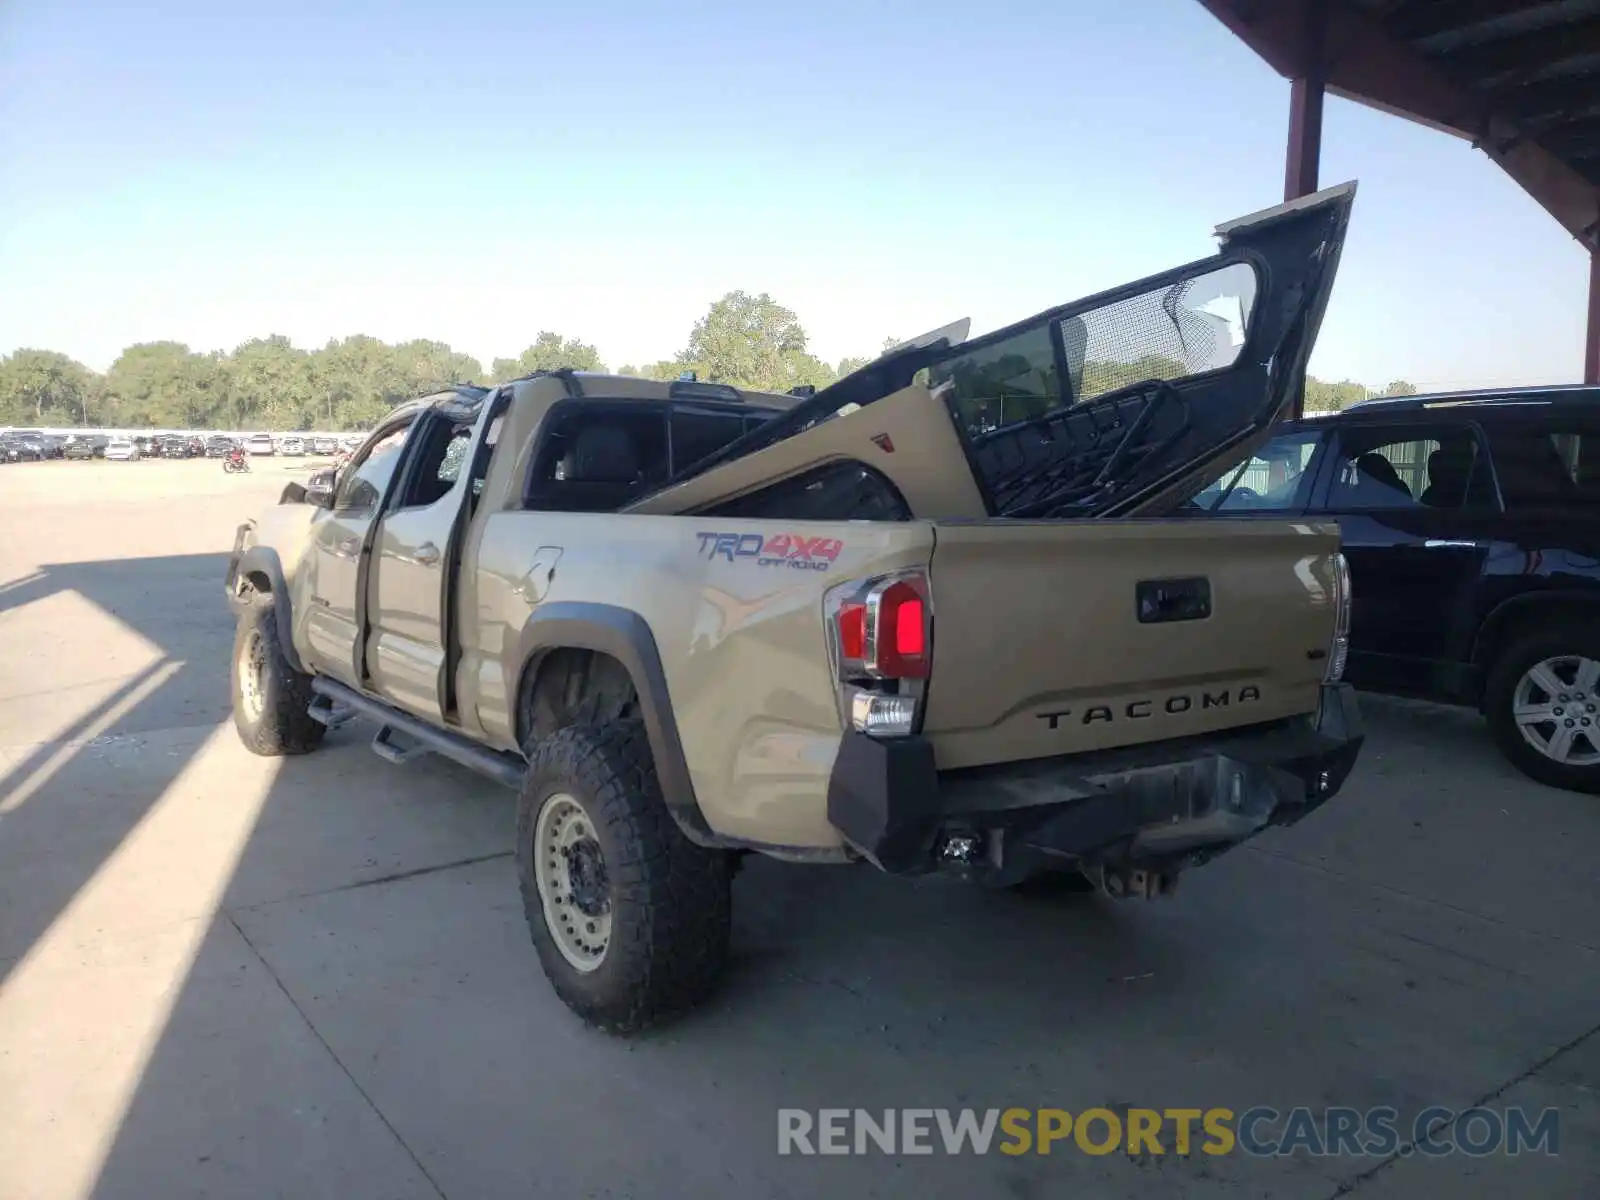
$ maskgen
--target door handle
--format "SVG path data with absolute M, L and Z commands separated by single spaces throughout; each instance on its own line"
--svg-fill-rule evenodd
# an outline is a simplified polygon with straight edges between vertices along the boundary
M 1434 549 L 1450 548 L 1471 549 L 1481 548 L 1482 543 L 1472 540 L 1446 539 L 1427 539 L 1424 543 L 1425 548 Z
M 516 593 L 528 604 L 535 605 L 542 602 L 552 581 L 557 563 L 562 553 L 562 548 L 546 546 L 538 549 L 535 553 L 528 571 L 515 588 Z
M 335 552 L 339 556 L 345 558 L 353 558 L 357 556 L 361 543 L 360 538 L 350 537 L 341 540 L 337 543 Z
M 439 548 L 430 542 L 426 542 L 417 547 L 413 556 L 416 563 L 425 566 L 432 566 L 437 564 L 441 558 Z

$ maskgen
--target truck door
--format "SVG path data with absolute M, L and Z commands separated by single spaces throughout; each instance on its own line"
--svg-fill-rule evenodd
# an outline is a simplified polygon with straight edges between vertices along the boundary
M 413 421 L 409 414 L 403 421 L 378 431 L 341 472 L 327 516 L 316 522 L 307 561 L 313 575 L 305 593 L 309 601 L 304 618 L 304 634 L 314 667 L 353 685 L 361 686 L 359 597 L 363 578 L 362 563 L 368 538 L 390 488 Z
M 443 413 L 432 413 L 419 422 L 414 441 L 374 538 L 368 584 L 366 664 L 370 689 L 402 708 L 431 721 L 443 721 L 445 712 L 446 614 L 454 533 L 474 480 L 467 466 L 472 457 L 473 425 Z

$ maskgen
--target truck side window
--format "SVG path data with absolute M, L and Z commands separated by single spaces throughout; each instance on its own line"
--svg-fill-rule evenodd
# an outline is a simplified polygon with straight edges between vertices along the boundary
M 471 439 L 472 429 L 470 425 L 440 426 L 430 429 L 427 443 L 418 449 L 416 470 L 410 473 L 405 483 L 405 493 L 399 498 L 396 508 L 425 507 L 436 503 L 450 492 L 460 474 Z
M 410 425 L 392 431 L 371 445 L 362 459 L 349 464 L 341 474 L 333 505 L 334 514 L 346 516 L 371 516 L 375 515 L 397 467 Z
M 621 406 L 576 404 L 554 413 L 536 455 L 524 497 L 526 509 L 585 512 L 613 512 L 668 478 L 666 412 L 659 407 L 639 405 L 634 410 Z

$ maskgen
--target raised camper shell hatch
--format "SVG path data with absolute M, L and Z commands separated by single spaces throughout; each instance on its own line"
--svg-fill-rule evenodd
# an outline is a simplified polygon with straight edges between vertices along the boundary
M 1219 225 L 1217 254 L 1041 313 L 978 339 L 966 340 L 964 321 L 909 341 L 679 474 L 626 511 L 686 514 L 708 510 L 793 478 L 800 487 L 831 468 L 856 463 L 894 484 L 911 516 L 937 519 L 1046 518 L 1153 515 L 1167 510 L 1247 457 L 1288 409 L 1301 386 L 1334 281 L 1356 189 L 1353 181 Z M 821 519 L 855 515 L 824 509 L 803 514 Z

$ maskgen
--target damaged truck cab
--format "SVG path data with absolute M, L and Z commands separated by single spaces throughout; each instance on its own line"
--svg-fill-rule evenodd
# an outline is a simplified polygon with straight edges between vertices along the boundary
M 891 874 L 951 870 L 997 887 L 1058 871 L 1119 896 L 1165 893 L 1179 874 L 1270 826 L 1297 821 L 1340 790 L 1362 744 L 1359 718 L 1342 678 L 1350 592 L 1334 525 L 1184 519 L 1181 502 L 1257 446 L 1299 387 L 1337 266 L 1354 189 L 1348 185 L 1220 227 L 1218 254 L 969 341 L 964 322 L 904 344 L 817 395 L 775 395 L 692 381 L 660 382 L 559 371 L 489 388 L 455 387 L 395 409 L 342 470 L 240 528 L 225 587 L 240 624 L 233 663 L 235 723 L 258 754 L 303 753 L 356 714 L 379 722 L 374 749 L 391 761 L 436 752 L 519 789 L 518 866 L 531 936 L 553 987 L 587 1021 L 632 1031 L 707 994 L 727 960 L 733 867 L 743 851 L 811 862 L 866 861 Z

